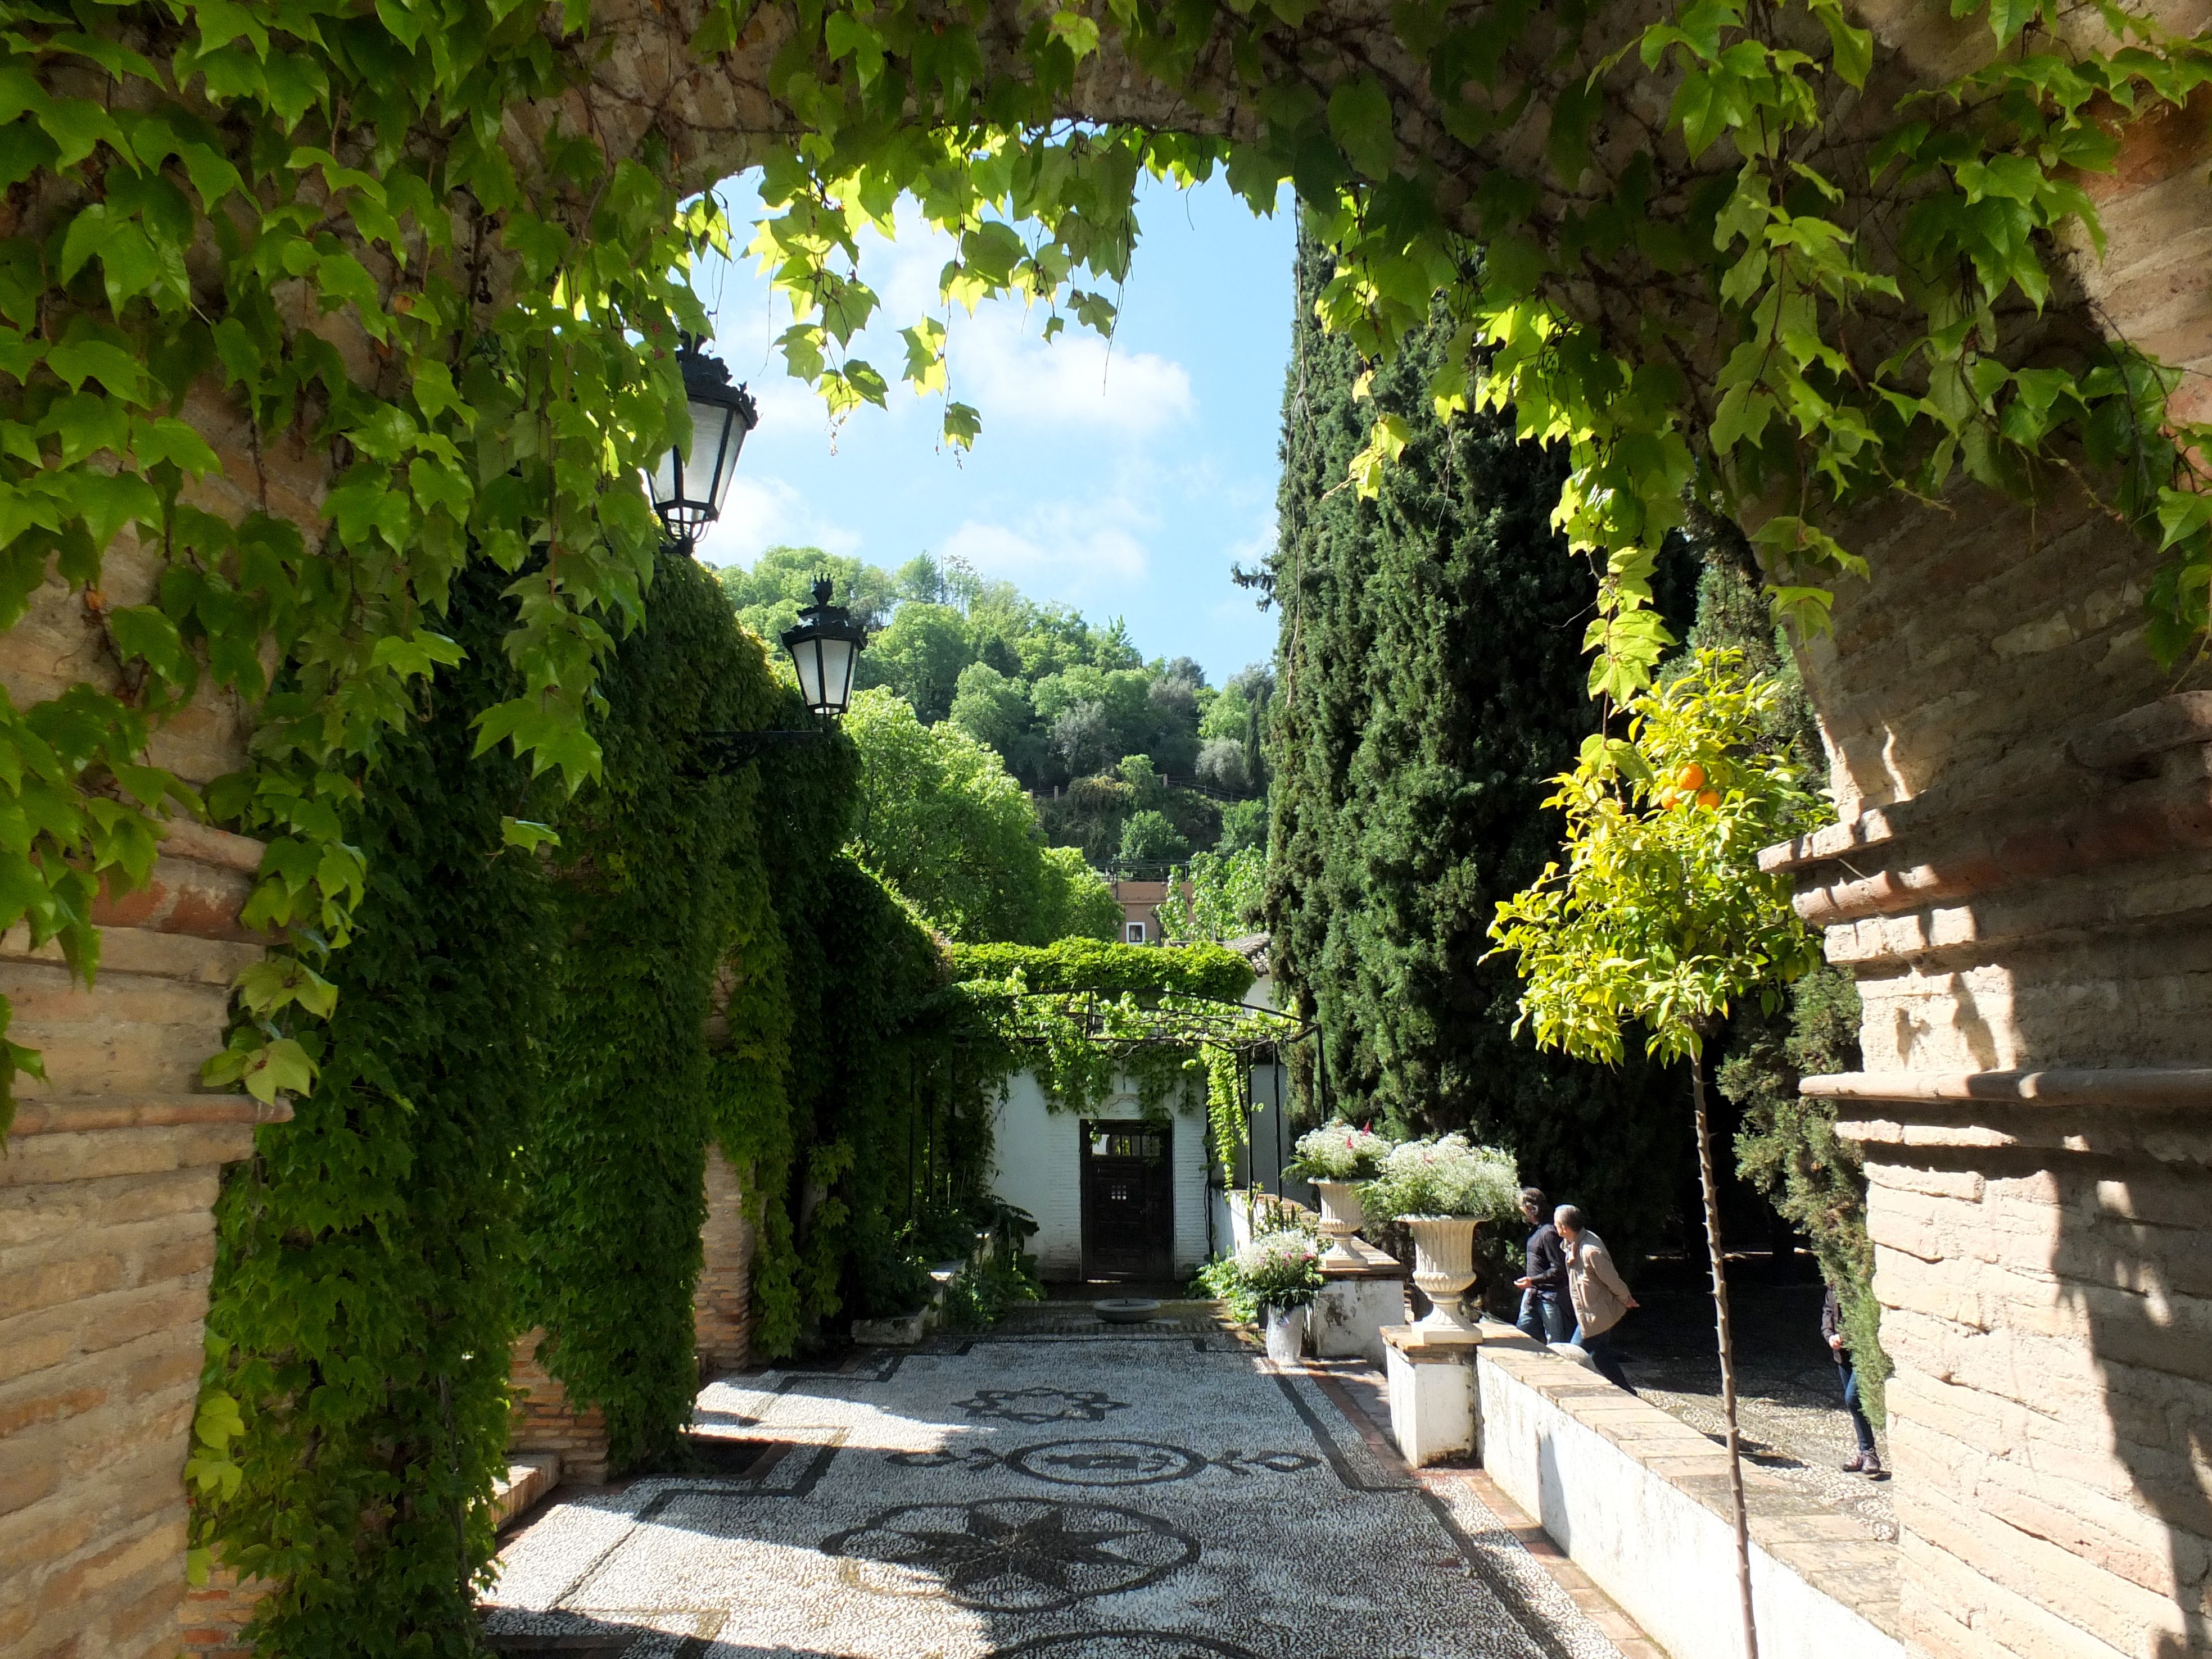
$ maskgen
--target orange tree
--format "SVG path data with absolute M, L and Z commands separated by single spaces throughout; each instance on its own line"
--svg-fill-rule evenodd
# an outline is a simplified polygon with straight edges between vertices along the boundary
M 1701 1183 L 1718 1334 L 1747 1654 L 1756 1659 L 1730 1322 L 1708 1116 L 1704 1050 L 1736 1001 L 1756 996 L 1769 1012 L 1780 1005 L 1785 986 L 1820 962 L 1818 939 L 1790 908 L 1788 878 L 1759 869 L 1759 850 L 1814 828 L 1823 812 L 1800 763 L 1767 737 L 1785 689 L 1778 679 L 1749 678 L 1739 650 L 1698 650 L 1684 669 L 1629 700 L 1626 738 L 1592 736 L 1547 804 L 1565 815 L 1565 866 L 1553 862 L 1530 888 L 1500 904 L 1491 933 L 1525 976 L 1519 1021 L 1540 1042 L 1588 1060 L 1619 1061 L 1628 1024 L 1643 1026 L 1652 1054 L 1689 1060 Z

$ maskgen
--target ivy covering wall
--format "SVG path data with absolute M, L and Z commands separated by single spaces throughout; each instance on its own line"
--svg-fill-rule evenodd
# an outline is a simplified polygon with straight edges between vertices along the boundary
M 1560 825 L 1540 804 L 1596 721 L 1581 637 L 1597 583 L 1548 527 L 1565 464 L 1513 436 L 1510 416 L 1463 413 L 1445 429 L 1421 391 L 1447 341 L 1441 330 L 1417 337 L 1366 385 L 1359 355 L 1315 322 L 1312 302 L 1334 267 L 1309 235 L 1299 246 L 1297 318 L 1285 393 L 1279 544 L 1269 566 L 1280 629 L 1269 761 L 1275 775 L 1267 917 L 1285 1003 L 1322 1027 L 1331 1107 L 1410 1133 L 1457 1129 L 1515 1149 L 1526 1177 L 1583 1206 L 1616 1249 L 1656 1242 L 1690 1164 L 1680 1086 L 1638 1055 L 1612 1072 L 1543 1053 L 1513 1036 L 1518 983 L 1510 963 L 1486 960 L 1495 902 L 1523 887 L 1556 852 Z M 1337 487 L 1379 410 L 1403 416 L 1410 437 L 1371 500 Z M 1688 583 L 1673 569 L 1662 598 L 1684 611 Z
M 699 1262 L 709 1085 L 705 1028 L 716 975 L 736 939 L 741 868 L 755 844 L 756 778 L 715 764 L 704 751 L 703 734 L 761 726 L 780 701 L 758 641 L 739 629 L 714 578 L 682 555 L 663 554 L 648 599 L 647 624 L 622 641 L 602 681 L 607 711 L 597 727 L 605 769 L 563 814 L 553 890 L 560 940 L 555 970 L 555 1015 L 544 1041 L 544 1097 L 524 1162 L 527 1197 L 522 1281 L 526 1321 L 549 1332 L 540 1358 L 575 1401 L 605 1407 L 612 1462 L 624 1467 L 671 1455 L 696 1390 L 690 1304 Z
M 368 883 L 353 945 L 332 958 L 336 992 L 316 1089 L 295 1102 L 294 1121 L 258 1131 L 254 1159 L 233 1170 L 220 1199 L 206 1408 L 240 1404 L 242 1430 L 210 1472 L 193 1518 L 193 1544 L 242 1573 L 276 1581 L 255 1619 L 259 1653 L 438 1656 L 473 1652 L 471 1579 L 493 1549 L 485 1497 L 506 1461 L 507 1350 L 515 1325 L 519 1191 L 515 1160 L 533 1114 L 556 941 L 549 885 L 538 860 L 502 842 L 501 820 L 532 795 L 526 766 L 501 756 L 470 760 L 471 715 L 507 696 L 513 676 L 497 647 L 501 581 L 479 570 L 458 583 L 449 620 L 471 656 L 438 674 L 348 830 L 368 859 Z

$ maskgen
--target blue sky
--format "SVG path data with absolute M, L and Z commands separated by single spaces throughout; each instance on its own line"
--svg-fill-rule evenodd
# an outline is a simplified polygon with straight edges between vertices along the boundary
M 1193 656 L 1215 682 L 1273 652 L 1276 620 L 1228 580 L 1232 562 L 1253 563 L 1273 546 L 1280 404 L 1290 335 L 1294 228 L 1287 201 L 1272 219 L 1256 218 L 1218 183 L 1184 194 L 1154 183 L 1141 198 L 1143 230 L 1111 344 L 1073 325 L 1049 345 L 1038 339 L 1044 313 L 1009 305 L 954 313 L 947 344 L 953 396 L 980 409 L 984 428 L 971 454 L 938 447 L 939 399 L 917 398 L 895 378 L 904 353 L 896 332 L 925 313 L 944 314 L 935 286 L 947 249 L 921 230 L 863 246 L 862 274 L 884 301 L 877 325 L 854 347 L 893 380 L 890 410 L 860 410 L 835 432 L 814 394 L 784 374 L 769 344 L 790 319 L 748 259 L 702 268 L 694 285 L 716 317 L 719 349 L 736 378 L 750 380 L 763 409 L 723 514 L 698 550 L 706 562 L 746 564 L 768 544 L 814 544 L 893 568 L 919 551 L 962 557 L 984 575 L 1010 579 L 1033 599 L 1064 600 L 1097 623 L 1120 614 L 1146 656 Z M 722 191 L 746 239 L 758 199 L 741 180 Z

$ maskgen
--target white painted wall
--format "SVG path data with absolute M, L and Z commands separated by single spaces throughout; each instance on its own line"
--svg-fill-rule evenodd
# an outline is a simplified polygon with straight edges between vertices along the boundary
M 1480 1460 L 1486 1470 L 1577 1565 L 1674 1659 L 1740 1659 L 1743 1650 L 1733 1531 L 1729 1522 L 1492 1359 L 1487 1348 L 1477 1352 Z M 1759 1545 L 1755 1533 L 1753 1551 L 1753 1603 L 1761 1659 L 1905 1659 L 1902 1644 L 1862 1614 L 1822 1591 Z M 1609 1428 L 1626 1432 L 1620 1416 L 1638 1404 L 1625 1395 L 1608 1403 Z M 1655 1419 L 1679 1431 L 1676 1421 L 1647 1405 Z M 1540 1356 L 1538 1365 L 1567 1365 L 1571 1362 Z M 1833 1544 L 1814 1538 L 1814 1551 Z
M 1081 1273 L 1081 1170 L 1079 1113 L 1053 1110 L 1034 1073 L 1024 1071 L 1011 1079 L 994 1113 L 993 1191 L 1000 1197 L 1030 1212 L 1040 1226 L 1030 1246 L 1047 1281 L 1075 1279 Z M 1192 1272 L 1206 1259 L 1206 1118 L 1201 1105 L 1174 1114 L 1171 1152 L 1174 1227 L 1173 1259 L 1177 1275 Z M 1133 1085 L 1101 1104 L 1092 1113 L 1097 1120 L 1142 1118 Z

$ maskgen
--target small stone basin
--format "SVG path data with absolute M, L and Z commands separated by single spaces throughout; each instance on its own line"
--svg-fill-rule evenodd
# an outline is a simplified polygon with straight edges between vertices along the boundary
M 1135 1324 L 1147 1322 L 1158 1314 L 1162 1305 L 1159 1300 L 1148 1298 L 1129 1297 L 1099 1300 L 1092 1304 L 1094 1310 L 1104 1322 L 1118 1324 Z

